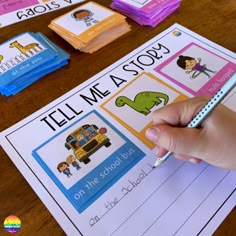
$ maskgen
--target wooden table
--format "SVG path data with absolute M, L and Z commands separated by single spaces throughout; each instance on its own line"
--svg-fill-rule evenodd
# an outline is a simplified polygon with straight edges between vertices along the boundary
M 181 7 L 158 26 L 154 28 L 141 26 L 129 19 L 127 21 L 132 27 L 132 31 L 92 54 L 88 54 L 82 53 L 75 49 L 51 30 L 47 26 L 52 19 L 76 7 L 76 5 L 39 16 L 4 28 L 0 29 L 0 43 L 1 43 L 16 35 L 26 31 L 37 32 L 41 32 L 71 55 L 70 64 L 57 71 L 46 76 L 38 81 L 15 96 L 7 97 L 0 96 L 0 132 L 41 108 L 110 65 L 167 28 L 176 22 L 188 28 L 236 53 L 236 7 L 235 0 L 206 0 L 202 1 L 190 0 L 183 0 Z M 5 218 L 10 215 L 16 215 L 21 219 L 22 225 L 20 231 L 16 235 L 22 235 L 26 236 L 31 235 L 66 235 L 63 231 L 17 169 L 14 164 L 0 147 L 0 201 L 1 205 L 0 210 L 0 235 L 10 235 L 3 229 L 3 223 Z M 236 235 L 236 208 L 235 208 L 224 221 L 213 235 L 218 236 Z M 108 7 L 111 1 L 103 0 L 98 2 Z

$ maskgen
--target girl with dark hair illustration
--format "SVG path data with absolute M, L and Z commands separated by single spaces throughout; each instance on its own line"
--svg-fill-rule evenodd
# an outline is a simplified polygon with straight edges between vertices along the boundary
M 197 60 L 194 58 L 187 56 L 180 55 L 177 61 L 177 65 L 181 68 L 185 70 L 187 74 L 194 72 L 193 73 L 191 77 L 191 78 L 195 78 L 202 73 L 203 73 L 209 78 L 211 78 L 210 74 L 207 72 L 215 73 L 215 71 L 213 71 L 207 68 L 206 65 L 207 64 L 201 65 L 201 58 L 198 58 Z

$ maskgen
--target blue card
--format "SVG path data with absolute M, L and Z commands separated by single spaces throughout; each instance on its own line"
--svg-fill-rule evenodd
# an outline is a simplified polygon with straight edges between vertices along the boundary
M 0 45 L 0 49 L 1 53 L 0 58 L 0 93 L 7 96 L 15 94 L 19 92 L 40 78 L 49 73 L 53 71 L 58 69 L 68 63 L 69 58 L 69 54 L 64 51 L 52 42 L 45 36 L 41 33 L 35 33 L 27 32 L 16 36 L 12 38 Z

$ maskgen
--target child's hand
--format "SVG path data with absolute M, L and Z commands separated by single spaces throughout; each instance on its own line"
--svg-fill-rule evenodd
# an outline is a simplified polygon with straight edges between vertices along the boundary
M 146 131 L 146 136 L 159 147 L 156 154 L 157 157 L 162 157 L 168 150 L 174 153 L 177 159 L 181 159 L 195 163 L 198 163 L 202 160 L 216 166 L 228 169 L 236 169 L 236 113 L 223 105 L 219 105 L 206 119 L 199 128 L 185 128 L 196 114 L 207 102 L 207 98 L 201 97 L 197 97 L 188 100 L 168 105 L 154 112 L 152 117 L 154 126 Z

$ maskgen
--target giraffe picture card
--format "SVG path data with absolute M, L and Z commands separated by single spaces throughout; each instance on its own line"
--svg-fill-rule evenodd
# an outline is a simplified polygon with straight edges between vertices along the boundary
M 75 48 L 83 52 L 91 53 L 111 42 L 117 38 L 130 31 L 130 27 L 125 20 L 126 17 L 118 13 L 98 4 L 94 2 L 88 2 L 57 18 L 51 21 L 49 27 L 63 38 L 68 42 Z
M 177 9 L 181 6 L 180 5 L 181 0 L 126 0 L 113 0 L 111 4 L 111 8 L 132 19 L 141 25 L 148 25 L 154 27 L 156 26 L 167 17 Z
M 42 34 L 38 33 L 25 32 L 12 38 L 0 45 L 1 52 L 0 59 L 0 93 L 6 96 L 13 95 L 19 92 L 40 78 L 49 73 L 61 67 L 68 63 L 69 55 L 56 45 L 53 43 Z

